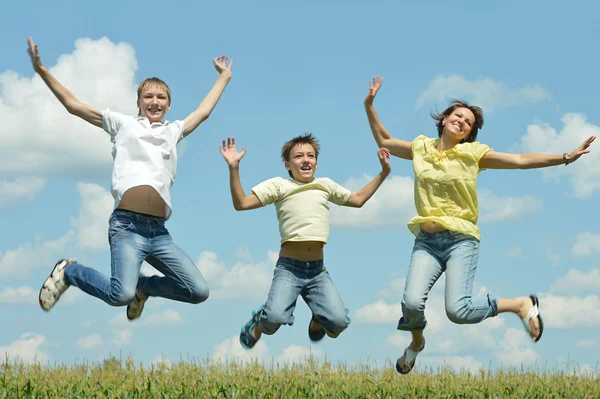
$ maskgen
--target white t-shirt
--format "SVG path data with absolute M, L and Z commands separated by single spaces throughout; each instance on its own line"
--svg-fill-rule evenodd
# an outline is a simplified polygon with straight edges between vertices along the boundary
M 110 134 L 113 145 L 112 154 L 114 160 L 111 189 L 112 194 L 115 199 L 114 209 L 117 208 L 124 193 L 130 188 L 142 185 L 152 186 L 159 194 L 165 202 L 165 220 L 169 219 L 172 212 L 170 194 L 170 189 L 175 179 L 177 164 L 177 143 L 183 138 L 184 122 L 179 120 L 172 123 L 166 121 L 156 122 L 151 124 L 146 117 L 136 117 L 124 115 L 107 109 L 102 111 L 102 126 L 105 131 Z
M 275 204 L 282 243 L 289 241 L 319 241 L 327 244 L 329 233 L 329 201 L 338 205 L 343 205 L 350 197 L 351 191 L 341 186 L 328 178 L 315 178 L 311 183 L 303 183 L 290 179 L 276 177 L 265 181 L 252 188 L 252 192 L 257 195 L 263 206 L 273 203 Z

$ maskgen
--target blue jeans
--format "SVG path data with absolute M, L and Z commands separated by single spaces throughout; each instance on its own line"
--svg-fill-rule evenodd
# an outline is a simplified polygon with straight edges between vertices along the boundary
M 200 303 L 206 300 L 209 294 L 208 284 L 192 260 L 173 240 L 165 226 L 164 218 L 140 214 L 134 212 L 116 209 L 110 217 L 108 237 L 111 251 L 111 278 L 92 268 L 86 267 L 76 262 L 69 264 L 65 270 L 65 281 L 112 306 L 125 306 L 133 300 L 137 287 L 146 296 L 156 296 L 191 303 Z M 139 276 L 142 263 L 145 260 L 165 276 Z
M 428 233 L 421 231 L 415 241 L 405 287 L 402 303 L 402 309 L 403 315 L 398 324 L 398 329 L 408 331 L 423 330 L 427 324 L 424 313 L 426 300 L 431 289 L 442 273 L 446 273 L 445 301 L 446 313 L 451 321 L 458 324 L 475 324 L 498 314 L 498 307 L 497 298 L 489 294 L 477 297 L 472 297 L 472 288 L 478 261 L 480 242 L 470 235 L 451 231 L 446 231 L 439 233 Z
M 347 310 L 322 260 L 306 262 L 289 258 L 280 257 L 277 262 L 267 301 L 263 307 L 258 325 L 261 331 L 268 335 L 274 334 L 282 324 L 293 325 L 294 321 L 293 313 L 295 309 L 298 296 L 301 295 L 313 314 L 325 329 L 329 336 L 334 338 L 347 328 L 350 322 Z

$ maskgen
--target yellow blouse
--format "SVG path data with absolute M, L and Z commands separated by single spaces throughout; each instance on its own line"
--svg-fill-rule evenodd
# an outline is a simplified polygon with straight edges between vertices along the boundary
M 477 176 L 480 171 L 479 161 L 492 148 L 478 142 L 457 144 L 453 149 L 439 152 L 436 147 L 440 140 L 436 138 L 430 138 L 420 135 L 411 144 L 413 159 L 413 167 L 415 176 L 414 189 L 414 200 L 418 215 L 408 222 L 408 227 L 414 235 L 419 235 L 421 223 L 432 221 L 439 223 L 449 230 L 464 233 L 480 239 L 480 231 L 476 224 L 478 217 L 478 205 L 476 187 Z

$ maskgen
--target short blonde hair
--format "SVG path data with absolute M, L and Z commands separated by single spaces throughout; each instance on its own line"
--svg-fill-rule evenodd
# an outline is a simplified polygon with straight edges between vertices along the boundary
M 141 96 L 143 91 L 147 88 L 151 86 L 156 86 L 166 91 L 169 105 L 171 104 L 171 92 L 169 86 L 162 80 L 156 77 L 151 77 L 141 82 L 138 88 L 137 93 L 138 101 Z

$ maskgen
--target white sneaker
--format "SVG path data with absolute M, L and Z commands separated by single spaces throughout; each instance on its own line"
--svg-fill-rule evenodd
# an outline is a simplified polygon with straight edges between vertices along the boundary
M 129 320 L 134 320 L 140 317 L 144 308 L 145 303 L 149 297 L 142 299 L 138 289 L 136 289 L 136 293 L 133 300 L 128 304 L 126 313 Z
M 56 264 L 51 274 L 45 281 L 39 292 L 39 303 L 43 310 L 50 311 L 63 294 L 69 287 L 65 280 L 64 275 L 65 268 L 71 263 L 75 262 L 75 259 L 61 259 Z

